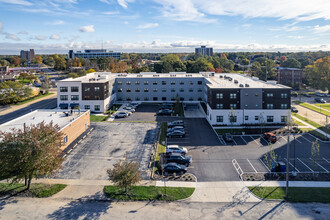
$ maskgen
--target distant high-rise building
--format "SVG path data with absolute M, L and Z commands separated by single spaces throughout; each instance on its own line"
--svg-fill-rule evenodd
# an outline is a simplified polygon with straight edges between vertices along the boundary
M 206 46 L 201 46 L 201 48 L 195 48 L 195 55 L 200 54 L 198 53 L 202 54 L 203 58 L 205 56 L 213 56 L 213 48 L 206 48 Z
M 83 52 L 79 51 L 75 52 L 73 50 L 69 50 L 68 57 L 72 59 L 76 57 L 81 58 L 87 59 L 100 57 L 101 58 L 106 57 L 104 58 L 112 57 L 116 59 L 120 59 L 121 53 L 119 52 L 108 51 L 108 52 L 104 49 L 88 49 Z
M 34 59 L 35 55 L 34 49 L 30 49 L 30 51 L 26 51 L 22 50 L 20 52 L 20 58 L 27 60 L 29 62 L 30 62 Z

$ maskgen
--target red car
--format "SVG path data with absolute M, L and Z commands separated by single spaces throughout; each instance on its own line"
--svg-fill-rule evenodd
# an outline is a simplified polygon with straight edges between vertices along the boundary
M 269 142 L 275 143 L 277 140 L 276 134 L 275 136 L 273 133 L 267 132 L 269 133 L 265 133 L 263 134 L 263 138 L 264 138 Z

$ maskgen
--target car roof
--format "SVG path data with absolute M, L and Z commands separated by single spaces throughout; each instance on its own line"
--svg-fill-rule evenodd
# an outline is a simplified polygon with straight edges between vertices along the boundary
M 175 148 L 173 147 L 178 148 L 179 148 L 179 145 L 167 145 L 167 148 Z
M 178 164 L 176 163 L 168 163 L 163 166 L 178 166 Z

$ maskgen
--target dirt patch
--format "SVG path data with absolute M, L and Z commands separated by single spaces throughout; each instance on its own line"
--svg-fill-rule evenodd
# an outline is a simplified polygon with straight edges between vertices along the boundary
M 186 174 L 180 175 L 173 175 L 173 174 L 163 177 L 163 176 L 158 174 L 154 174 L 153 179 L 154 180 L 162 180 L 175 181 L 192 182 L 196 182 L 197 180 L 195 176 L 191 174 L 187 173 Z
M 286 180 L 286 173 L 253 173 L 245 174 L 245 172 L 242 176 L 243 181 L 262 181 L 269 180 L 282 181 Z M 294 177 L 291 172 L 289 175 L 289 180 L 292 181 L 329 181 L 330 177 L 330 173 L 297 173 Z

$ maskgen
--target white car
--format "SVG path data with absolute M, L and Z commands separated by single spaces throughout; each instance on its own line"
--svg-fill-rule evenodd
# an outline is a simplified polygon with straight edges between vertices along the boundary
M 129 106 L 123 108 L 126 109 L 124 110 L 131 112 L 135 112 L 135 109 L 132 107 L 127 107 Z
M 188 151 L 187 148 L 182 147 L 178 145 L 168 145 L 166 148 L 166 153 L 174 153 L 187 154 Z

